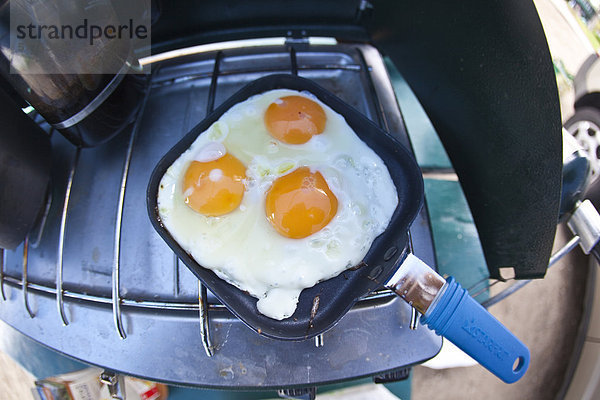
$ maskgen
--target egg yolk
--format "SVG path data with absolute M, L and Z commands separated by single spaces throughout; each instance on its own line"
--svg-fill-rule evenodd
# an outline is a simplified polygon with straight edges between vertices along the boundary
M 277 101 L 270 104 L 265 113 L 264 120 L 267 128 L 272 136 L 282 142 L 289 144 L 302 144 L 307 142 L 315 135 L 321 134 L 324 129 L 326 121 L 326 116 L 322 107 L 315 102 L 305 97 L 299 96 L 289 96 L 278 99 Z
M 267 193 L 265 210 L 268 219 L 272 225 L 280 234 L 289 238 L 298 239 L 306 237 L 320 230 L 328 224 L 337 212 L 338 200 L 331 191 L 324 178 L 319 172 L 311 173 L 308 167 L 301 167 L 288 174 L 276 179 Z
M 182 190 L 184 194 L 186 204 L 197 212 L 209 216 L 220 216 L 231 212 L 240 205 L 245 189 L 243 181 L 246 177 L 245 172 L 246 168 L 238 159 L 228 153 L 215 160 L 206 162 L 193 161 L 185 172 Z

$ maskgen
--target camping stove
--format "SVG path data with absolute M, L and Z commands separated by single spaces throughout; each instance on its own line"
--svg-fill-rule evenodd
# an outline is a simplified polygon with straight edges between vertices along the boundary
M 26 335 L 66 355 L 103 368 L 163 382 L 226 389 L 299 388 L 372 376 L 379 382 L 395 378 L 393 372 L 427 360 L 440 351 L 441 339 L 428 329 L 417 327 L 417 313 L 407 304 L 384 288 L 363 298 L 335 327 L 313 339 L 296 342 L 273 340 L 254 333 L 217 301 L 178 259 L 153 229 L 146 213 L 145 194 L 151 171 L 164 153 L 220 103 L 249 82 L 272 73 L 291 73 L 313 80 L 345 101 L 410 148 L 407 132 L 381 55 L 372 45 L 341 43 L 325 38 L 295 39 L 274 38 L 196 47 L 158 55 L 146 60 L 152 68 L 148 92 L 129 131 L 96 148 L 77 149 L 57 133 L 52 136 L 53 154 L 52 189 L 47 208 L 36 229 L 18 249 L 2 252 L 0 318 Z M 424 208 L 410 229 L 411 251 L 430 265 L 436 265 L 427 212 Z

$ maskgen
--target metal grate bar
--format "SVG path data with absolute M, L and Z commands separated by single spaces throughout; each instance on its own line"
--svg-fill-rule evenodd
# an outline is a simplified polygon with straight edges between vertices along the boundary
M 208 357 L 212 357 L 214 353 L 214 349 L 212 345 L 211 337 L 210 332 L 210 319 L 208 315 L 209 307 L 210 306 L 207 300 L 207 289 L 199 279 L 198 284 L 198 304 L 200 323 L 200 332 L 204 349 Z
M 222 59 L 223 53 L 220 51 L 216 53 L 212 74 L 207 104 L 207 115 L 211 113 L 214 109 L 214 106 L 216 94 L 217 82 L 220 69 L 220 64 Z
M 41 240 L 43 233 L 47 220 L 52 203 L 52 183 L 50 182 L 47 189 L 46 197 L 46 201 L 44 210 L 41 216 L 36 224 L 30 233 L 34 240 L 30 240 L 30 246 L 33 248 L 37 248 Z
M 314 337 L 315 341 L 315 347 L 320 348 L 324 346 L 324 340 L 323 333 L 320 334 Z
M 327 64 L 317 66 L 297 65 L 297 71 L 308 71 L 340 70 L 359 72 L 363 69 L 359 64 Z M 274 67 L 234 69 L 226 71 L 219 71 L 220 76 L 242 75 L 247 74 L 261 73 L 284 72 L 289 70 L 289 67 L 285 66 L 272 66 Z M 213 76 L 212 72 L 193 74 L 172 79 L 153 83 L 151 87 L 159 87 L 187 81 L 209 78 Z
M 57 308 L 63 324 L 65 326 L 69 324 L 64 308 L 63 289 L 63 265 L 64 245 L 68 208 L 72 185 L 81 150 L 81 148 L 77 148 L 71 164 L 65 194 L 61 219 L 58 248 L 58 252 L 56 274 L 57 274 L 56 281 L 57 288 L 56 295 Z
M 144 309 L 152 309 L 170 311 L 187 311 L 198 312 L 198 303 L 192 303 L 159 302 L 155 301 L 142 301 L 127 299 L 122 299 L 121 304 L 126 307 Z M 113 305 L 112 297 L 105 297 L 64 290 L 64 297 L 74 300 L 90 302 L 100 304 Z M 56 288 L 34 283 L 28 283 L 28 288 L 32 290 L 43 294 L 56 295 Z M 10 276 L 5 276 L 5 282 L 9 285 L 18 288 L 23 288 L 23 280 Z M 210 310 L 225 310 L 226 306 L 219 304 L 210 304 Z
M 198 284 L 198 302 L 199 316 L 200 332 L 204 349 L 208 357 L 212 357 L 214 353 L 210 332 L 210 325 L 209 321 L 210 317 L 208 313 L 211 305 L 208 301 L 207 289 L 199 279 Z M 214 64 L 209 91 L 207 105 L 207 115 L 211 113 L 214 109 L 217 85 L 223 53 L 220 50 L 215 57 Z
M 467 289 L 468 292 L 471 293 L 477 289 L 483 287 L 481 286 L 485 286 L 485 289 L 487 289 L 487 285 L 489 285 L 489 277 L 484 277 L 479 281 L 477 282 Z M 471 295 L 472 297 L 474 296 L 472 295 Z
M 290 55 L 291 67 L 291 71 L 292 75 L 298 75 L 298 68 L 296 52 L 295 48 L 292 46 L 290 46 Z
M 28 296 L 28 257 L 29 239 L 26 235 L 23 250 L 23 290 L 23 299 L 26 310 L 30 317 L 30 318 L 34 318 L 35 316 L 31 309 L 29 305 Z
M 121 305 L 123 301 L 120 294 L 120 261 L 121 239 L 121 234 L 124 204 L 127 182 L 135 139 L 140 128 L 140 119 L 136 117 L 136 121 L 133 126 L 124 163 L 116 216 L 114 240 L 114 251 L 112 277 L 112 295 L 113 317 L 115 327 L 121 339 L 126 339 L 126 334 L 122 323 Z M 151 90 L 147 89 L 143 100 L 137 115 L 142 115 Z
M 120 280 L 120 258 L 121 236 L 122 221 L 125 193 L 128 173 L 135 136 L 135 129 L 131 134 L 126 157 L 124 165 L 120 191 L 118 204 L 114 238 L 113 268 L 112 273 L 112 294 L 113 318 L 116 329 L 122 339 L 126 339 L 126 334 L 123 327 L 121 311 Z
M 475 293 L 471 295 L 471 297 L 476 298 L 485 293 L 492 287 L 503 281 L 501 280 L 494 280 L 492 283 L 485 286 Z
M 138 300 L 122 298 L 121 305 L 129 308 L 146 309 L 152 309 L 168 311 L 188 311 L 197 312 L 199 309 L 199 304 L 195 302 L 163 302 L 147 300 Z M 112 297 L 108 297 L 86 294 L 67 290 L 63 290 L 63 296 L 69 299 L 85 301 L 101 304 L 112 305 Z M 356 305 L 361 306 L 371 301 L 389 298 L 390 294 L 388 290 L 383 290 L 371 293 L 360 300 Z M 56 290 L 54 287 L 28 282 L 28 289 L 44 294 L 56 296 Z M 13 287 L 22 289 L 23 285 L 23 280 L 7 275 L 4 278 L 4 282 Z M 222 303 L 211 303 L 206 306 L 211 311 L 222 311 L 227 309 Z
M 411 317 L 409 325 L 409 327 L 411 330 L 415 330 L 418 328 L 419 318 L 418 320 L 419 312 L 413 307 L 411 307 Z
M 3 301 L 6 301 L 6 297 L 4 289 L 4 283 L 5 279 L 4 275 L 5 255 L 5 250 L 2 248 L 0 248 L 0 291 L 1 297 Z
M 179 259 L 175 252 L 174 254 L 173 252 L 173 276 L 174 274 L 173 291 L 174 295 L 179 295 L 180 290 L 179 287 L 179 280 L 180 282 L 179 273 Z
M 412 330 L 417 330 L 419 325 L 419 313 L 415 308 L 411 306 L 411 315 L 409 325 L 409 329 Z M 409 231 L 407 232 L 408 240 L 408 244 L 409 252 L 412 253 L 414 252 L 413 242 L 412 237 L 412 235 L 409 228 Z M 390 291 L 388 296 L 396 296 L 395 292 Z
M 377 120 L 378 124 L 381 128 L 387 132 L 389 132 L 389 126 L 386 119 L 384 111 L 376 91 L 375 86 L 370 73 L 371 69 L 368 65 L 364 56 L 363 52 L 357 47 L 357 53 L 365 72 L 367 78 L 368 86 L 370 97 L 373 101 L 376 111 Z

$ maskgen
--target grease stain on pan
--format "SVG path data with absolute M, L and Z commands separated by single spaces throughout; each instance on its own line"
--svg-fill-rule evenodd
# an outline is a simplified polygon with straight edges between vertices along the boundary
M 310 316 L 311 321 L 314 319 L 318 310 L 320 302 L 320 296 L 318 295 L 314 297 L 312 306 L 311 311 L 311 318 Z
M 356 265 L 352 267 L 347 269 L 347 270 L 351 271 L 355 271 L 361 268 L 368 266 L 364 261 L 362 261 Z
M 320 296 L 316 295 L 313 299 L 309 322 L 308 324 L 306 336 L 308 336 L 309 332 L 314 326 L 313 322 L 318 310 L 320 302 Z

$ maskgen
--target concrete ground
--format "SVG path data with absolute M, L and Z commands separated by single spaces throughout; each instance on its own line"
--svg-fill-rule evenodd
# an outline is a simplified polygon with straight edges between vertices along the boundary
M 491 312 L 530 347 L 532 362 L 528 372 L 522 380 L 512 385 L 506 385 L 479 366 L 438 370 L 421 367 L 414 368 L 412 394 L 413 400 L 482 398 L 489 399 L 550 399 L 555 397 L 564 380 L 583 306 L 582 296 L 587 274 L 587 261 L 577 249 L 562 261 L 550 269 L 545 279 L 533 282 L 509 298 L 490 308 Z M 568 71 L 574 74 L 591 51 L 581 40 L 581 36 L 573 30 L 573 24 L 565 13 L 560 11 L 566 4 L 561 0 L 535 0 L 544 26 L 553 58 L 562 60 Z M 0 353 L 0 400 L 32 399 L 31 390 L 34 378 L 5 354 Z M 370 390 L 363 387 L 326 398 L 361 399 L 381 398 L 380 388 Z M 561 107 L 564 120 L 572 113 L 572 94 L 567 87 L 561 87 Z M 570 234 L 561 229 L 557 236 L 555 249 L 567 240 Z
M 30 389 L 34 387 L 34 377 L 26 371 L 12 359 L 7 355 L 0 351 L 0 400 L 26 400 L 33 399 Z

